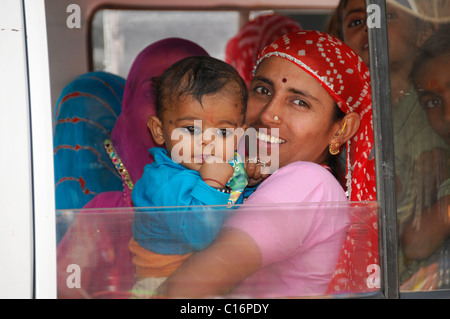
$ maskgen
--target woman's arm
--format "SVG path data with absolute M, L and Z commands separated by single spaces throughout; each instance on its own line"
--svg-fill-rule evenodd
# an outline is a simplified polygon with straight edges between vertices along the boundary
M 261 254 L 259 248 L 251 237 L 246 232 L 229 227 L 223 229 L 215 241 L 208 248 L 195 254 L 191 257 L 167 279 L 163 285 L 158 290 L 160 295 L 169 297 L 192 298 L 212 297 L 217 296 L 226 295 L 234 288 L 251 274 L 260 268 L 261 262 Z

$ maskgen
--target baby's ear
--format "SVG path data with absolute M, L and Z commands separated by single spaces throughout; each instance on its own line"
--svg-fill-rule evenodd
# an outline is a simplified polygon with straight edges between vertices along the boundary
M 147 125 L 150 131 L 155 142 L 160 145 L 163 145 L 165 142 L 162 125 L 161 121 L 157 116 L 153 115 L 151 116 L 150 116 L 148 120 Z

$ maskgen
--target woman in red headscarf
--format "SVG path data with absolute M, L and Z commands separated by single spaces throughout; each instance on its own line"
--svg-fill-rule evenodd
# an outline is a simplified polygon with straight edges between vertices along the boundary
M 348 223 L 353 221 L 347 201 L 375 201 L 375 179 L 374 162 L 371 152 L 373 145 L 372 112 L 369 72 L 362 60 L 347 46 L 332 36 L 316 31 L 299 31 L 281 37 L 260 52 L 250 89 L 246 116 L 249 125 L 255 128 L 259 154 L 278 153 L 278 169 L 262 182 L 258 188 L 227 222 L 217 239 L 211 246 L 189 258 L 161 287 L 161 294 L 174 297 L 200 297 L 230 294 L 234 297 L 288 297 L 321 295 L 326 293 L 347 232 Z M 346 191 L 332 174 L 329 164 L 344 144 L 347 149 Z M 253 170 L 264 166 L 260 162 L 247 169 L 254 178 Z

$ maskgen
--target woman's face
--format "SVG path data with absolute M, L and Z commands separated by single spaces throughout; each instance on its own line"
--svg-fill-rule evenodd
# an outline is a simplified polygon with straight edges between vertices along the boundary
M 262 149 L 272 156 L 271 151 L 278 148 L 279 156 L 279 168 L 296 161 L 308 161 L 321 163 L 327 160 L 327 148 L 339 125 L 333 118 L 336 106 L 332 98 L 316 79 L 288 60 L 278 57 L 268 57 L 258 67 L 250 87 L 246 117 L 248 125 L 256 129 L 267 128 L 268 136 L 258 137 L 259 153 Z

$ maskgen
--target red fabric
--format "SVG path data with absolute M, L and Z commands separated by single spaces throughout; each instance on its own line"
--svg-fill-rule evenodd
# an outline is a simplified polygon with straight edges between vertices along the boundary
M 255 65 L 257 55 L 263 48 L 283 35 L 289 33 L 302 30 L 301 26 L 294 20 L 288 17 L 278 14 L 267 14 L 259 16 L 245 24 L 233 38 L 231 38 L 227 44 L 225 54 L 225 61 L 235 67 L 248 86 L 248 88 L 253 76 L 252 72 Z
M 376 189 L 374 157 L 372 153 L 374 145 L 370 80 L 369 70 L 358 55 L 344 43 L 328 34 L 316 31 L 300 31 L 285 35 L 265 48 L 258 56 L 258 64 L 265 59 L 272 56 L 282 57 L 294 63 L 317 79 L 333 98 L 344 113 L 356 112 L 360 115 L 361 123 L 360 128 L 352 139 L 347 142 L 347 189 L 351 202 L 376 201 Z M 336 271 L 330 286 L 329 293 L 372 291 L 376 289 L 372 283 L 367 284 L 367 280 L 373 272 L 368 273 L 368 267 L 378 267 L 378 234 L 376 204 L 370 214 L 353 212 L 349 232 L 337 264 Z

